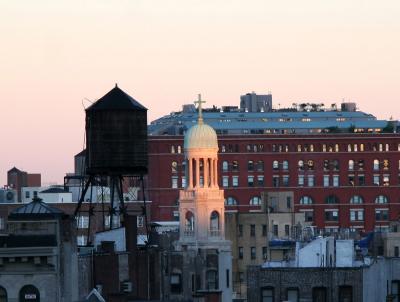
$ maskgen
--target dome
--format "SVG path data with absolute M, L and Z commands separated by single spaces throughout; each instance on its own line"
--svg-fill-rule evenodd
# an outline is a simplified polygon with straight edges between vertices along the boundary
M 189 149 L 200 148 L 209 149 L 214 148 L 218 149 L 217 135 L 214 129 L 208 125 L 202 123 L 198 123 L 190 128 L 185 134 L 184 143 L 184 149 Z

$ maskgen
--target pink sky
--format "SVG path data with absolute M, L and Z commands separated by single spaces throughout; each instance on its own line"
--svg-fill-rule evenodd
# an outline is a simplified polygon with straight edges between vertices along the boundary
M 61 182 L 65 173 L 73 170 L 73 156 L 83 148 L 84 124 L 83 98 L 94 100 L 104 95 L 116 83 L 149 109 L 148 121 L 180 109 L 181 105 L 195 100 L 197 93 L 201 92 L 208 105 L 239 105 L 239 95 L 252 91 L 260 93 L 272 92 L 275 104 L 287 105 L 301 101 L 315 101 L 329 104 L 344 99 L 357 102 L 361 110 L 369 112 L 381 118 L 400 117 L 397 102 L 400 98 L 400 1 L 337 0 L 333 1 L 309 0 L 282 0 L 278 1 L 258 0 L 143 0 L 43 1 L 0 1 L 0 135 L 0 184 L 5 184 L 7 170 L 14 166 L 27 171 L 42 173 L 43 182 Z

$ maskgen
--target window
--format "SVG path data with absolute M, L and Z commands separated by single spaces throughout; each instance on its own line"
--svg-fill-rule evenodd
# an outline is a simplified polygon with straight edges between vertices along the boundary
M 267 260 L 267 256 L 268 256 L 267 252 L 267 248 L 268 247 L 264 246 L 262 248 L 262 254 L 263 260 Z
M 348 170 L 349 170 L 353 171 L 354 169 L 354 160 L 349 160 L 348 163 Z
M 380 204 L 384 204 L 388 203 L 388 201 L 387 197 L 383 195 L 380 195 L 375 198 L 375 203 Z
M 358 160 L 358 166 L 359 170 L 363 170 L 364 168 L 364 160 L 360 159 L 362 160 Z
M 379 160 L 377 159 L 376 158 L 373 162 L 373 170 L 378 171 L 380 169 L 379 166 Z
M 275 301 L 274 296 L 274 289 L 271 287 L 266 287 L 268 288 L 263 288 L 261 291 L 261 295 L 262 299 L 260 300 L 263 302 L 273 302 Z
M 252 247 L 250 248 L 251 256 L 251 260 L 255 260 L 256 258 L 256 247 Z
M 389 160 L 388 159 L 384 159 L 383 162 L 383 170 L 388 170 L 389 168 Z
M 222 186 L 224 187 L 228 187 L 229 185 L 229 176 L 223 176 L 222 179 Z
M 285 159 L 282 163 L 282 169 L 284 170 L 288 170 L 289 168 L 289 162 L 286 160 Z
M 298 163 L 298 169 L 300 170 L 304 170 L 304 161 L 303 160 L 299 160 Z
M 206 274 L 207 284 L 207 289 L 218 289 L 218 282 L 217 275 L 217 271 L 213 270 L 208 270 Z
M 339 302 L 352 302 L 353 300 L 353 295 L 352 286 L 340 286 L 339 289 Z
M 297 289 L 293 289 L 289 288 L 288 290 L 287 288 L 287 301 L 290 302 L 298 302 L 299 300 L 299 290 Z
M 232 176 L 232 186 L 234 187 L 238 187 L 239 183 L 239 176 Z
M 325 203 L 330 204 L 337 204 L 339 203 L 339 199 L 334 195 L 330 195 L 326 197 L 325 202 Z
M 182 149 L 180 145 L 179 145 L 177 149 L 178 154 L 182 153 Z
M 364 186 L 365 184 L 365 175 L 363 175 L 359 174 L 358 177 L 358 185 L 360 186 Z
M 241 237 L 243 236 L 243 226 L 244 225 L 240 224 L 238 226 L 238 236 Z
M 36 198 L 38 197 L 38 192 L 37 191 L 33 191 L 33 197 Z
M 1 217 L 0 218 L 0 230 L 4 230 L 5 228 L 5 218 Z
M 279 233 L 279 226 L 276 224 L 274 224 L 273 227 L 273 235 L 277 237 L 278 237 Z
M 255 226 L 256 225 L 252 224 L 250 226 L 250 236 L 253 237 L 255 236 Z
M 238 257 L 239 259 L 243 259 L 244 253 L 243 255 L 244 250 L 243 247 L 238 247 Z
M 314 287 L 312 291 L 313 291 L 312 295 L 313 295 L 312 301 L 315 302 L 326 302 L 327 300 L 327 292 L 326 287 Z
M 263 224 L 262 227 L 262 236 L 267 236 L 267 225 Z
M 378 175 L 373 175 L 373 184 L 379 186 L 380 184 L 380 176 Z
M 258 176 L 257 177 L 257 185 L 260 186 L 264 186 L 264 176 L 260 175 Z
M 226 197 L 225 204 L 228 205 L 237 205 L 237 202 L 235 198 L 233 197 L 228 197 L 227 199 Z
M 361 204 L 363 203 L 363 199 L 362 197 L 358 195 L 355 195 L 351 197 L 350 202 L 352 204 Z
M 314 170 L 314 161 L 313 160 L 309 160 L 308 159 L 307 164 L 309 170 Z
M 260 172 L 264 171 L 264 162 L 261 160 L 257 162 L 257 171 L 261 171 Z
M 25 193 L 25 198 L 29 199 L 30 197 L 30 193 L 31 192 L 27 191 Z
M 314 175 L 308 175 L 308 187 L 313 187 L 314 185 Z
M 253 187 L 254 185 L 254 176 L 250 176 L 249 174 L 248 179 L 248 185 L 249 187 Z
M 333 170 L 338 171 L 339 169 L 339 161 L 337 160 L 333 160 L 332 162 Z
M 326 210 L 325 213 L 325 221 L 338 221 L 338 211 L 336 210 Z
M 305 221 L 308 222 L 312 222 L 313 220 L 313 211 L 306 211 L 304 212 L 305 214 Z
M 284 187 L 288 187 L 289 185 L 289 176 L 287 175 L 283 175 L 282 178 L 283 185 Z
M 288 237 L 290 236 L 290 226 L 286 224 L 285 227 L 285 236 Z
M 251 198 L 249 203 L 251 204 L 249 205 L 260 205 L 261 203 L 261 198 L 259 196 L 255 196 Z
M 389 186 L 390 182 L 389 184 L 389 175 L 385 174 L 384 176 L 383 174 L 383 186 Z
M 376 209 L 375 212 L 375 217 L 376 221 L 384 221 L 388 220 L 388 209 Z
M 363 221 L 364 219 L 364 213 L 362 209 L 360 210 L 350 210 L 350 220 L 353 221 Z
M 334 187 L 338 187 L 339 185 L 339 175 L 333 175 L 333 185 Z
M 279 176 L 277 175 L 273 175 L 273 179 L 272 177 L 273 183 L 273 187 L 279 187 Z
M 87 229 L 89 225 L 89 216 L 78 216 L 76 217 L 77 221 L 77 224 L 78 228 L 83 229 Z
M 77 245 L 80 246 L 86 246 L 87 242 L 87 236 L 85 235 L 79 235 L 75 238 L 77 238 Z
M 279 162 L 276 160 L 274 160 L 272 164 L 273 171 L 274 170 L 278 170 L 279 168 Z
M 313 202 L 312 198 L 308 196 L 302 196 L 300 199 L 300 204 L 309 205 L 307 204 L 312 204 Z
M 325 187 L 329 187 L 330 184 L 329 179 L 329 175 L 324 175 L 323 178 L 323 186 Z
M 355 176 L 353 175 L 348 175 L 348 185 L 353 186 L 355 186 Z
M 286 202 L 287 209 L 291 209 L 292 207 L 292 199 L 289 195 L 288 197 L 287 195 Z
M 229 165 L 227 161 L 223 161 L 222 164 L 222 171 L 224 172 L 228 172 L 229 168 Z
M 234 172 L 238 172 L 239 170 L 239 166 L 238 161 L 233 161 L 232 164 L 232 171 Z
M 174 188 L 178 188 L 178 177 L 176 176 L 172 176 L 171 181 L 171 187 Z
M 253 171 L 254 169 L 254 162 L 252 161 L 248 161 L 248 171 Z
M 186 178 L 184 175 L 181 179 L 181 182 L 182 188 L 186 188 Z
M 298 186 L 304 186 L 304 175 L 298 175 Z
M 172 145 L 171 148 L 171 153 L 175 153 L 175 146 Z
M 181 293 L 182 289 L 182 279 L 181 274 L 177 273 L 173 274 L 171 274 L 170 279 L 170 289 L 171 293 L 175 294 L 180 293 Z

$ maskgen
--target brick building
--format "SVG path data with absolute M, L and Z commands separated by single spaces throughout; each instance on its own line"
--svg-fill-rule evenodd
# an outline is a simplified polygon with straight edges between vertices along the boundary
M 261 134 L 257 135 L 219 135 L 218 173 L 220 186 L 224 188 L 226 203 L 226 211 L 253 212 L 261 211 L 261 191 L 276 192 L 286 191 L 293 192 L 295 212 L 305 212 L 306 219 L 318 228 L 334 232 L 340 229 L 371 231 L 376 228 L 382 230 L 387 229 L 391 221 L 398 221 L 400 213 L 400 201 L 398 197 L 400 164 L 400 136 L 395 133 L 332 133 L 328 134 L 286 135 Z M 154 220 L 175 220 L 178 215 L 178 190 L 186 184 L 184 173 L 183 136 L 149 136 L 149 174 L 148 184 L 150 199 L 152 203 L 152 215 Z

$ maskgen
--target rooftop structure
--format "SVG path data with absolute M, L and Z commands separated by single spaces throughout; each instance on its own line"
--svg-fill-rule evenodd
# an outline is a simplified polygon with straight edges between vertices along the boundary
M 392 132 L 397 131 L 398 123 L 386 120 L 379 120 L 371 114 L 356 110 L 356 105 L 353 103 L 342 103 L 341 110 L 337 110 L 337 105 L 327 109 L 319 104 L 302 103 L 301 105 L 294 104 L 293 108 L 272 109 L 272 99 L 270 108 L 265 110 L 247 110 L 243 104 L 243 99 L 251 98 L 252 94 L 242 96 L 241 107 L 227 106 L 220 108 L 214 107 L 204 109 L 202 118 L 209 125 L 219 134 L 229 135 L 236 134 L 307 134 L 330 133 L 339 133 L 343 132 L 348 133 L 369 133 Z M 198 114 L 192 109 L 192 105 L 183 105 L 183 110 L 169 114 L 154 121 L 149 126 L 149 135 L 182 135 L 192 126 L 197 122 Z M 260 95 L 254 95 L 254 97 L 263 97 Z M 259 105 L 263 108 L 268 105 Z

